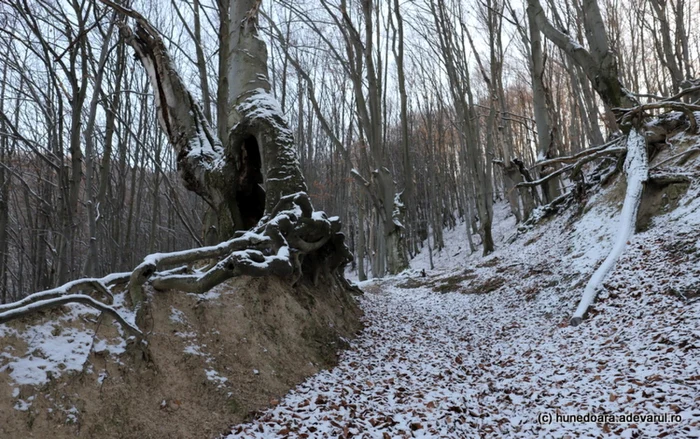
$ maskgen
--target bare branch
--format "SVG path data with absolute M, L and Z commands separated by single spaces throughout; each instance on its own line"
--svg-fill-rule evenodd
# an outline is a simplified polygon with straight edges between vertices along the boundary
M 112 307 L 97 301 L 87 295 L 77 294 L 71 294 L 34 302 L 24 306 L 0 313 L 0 324 L 5 323 L 47 309 L 55 308 L 66 304 L 75 303 L 85 304 L 110 315 L 129 333 L 139 338 L 143 338 L 143 333 L 135 326 L 127 321 L 117 310 Z
M 57 298 L 64 296 L 71 295 L 87 290 L 91 291 L 96 291 L 106 298 L 108 303 L 113 303 L 113 296 L 106 286 L 109 280 L 114 279 L 111 277 L 98 279 L 96 278 L 91 278 L 76 280 L 56 288 L 32 294 L 19 301 L 6 304 L 0 306 L 0 312 L 4 312 L 10 310 L 24 307 L 32 303 L 45 300 Z
M 549 166 L 553 164 L 562 163 L 568 163 L 577 161 L 582 158 L 595 153 L 602 151 L 611 146 L 620 142 L 620 138 L 616 138 L 616 139 L 599 146 L 587 149 L 571 156 L 558 157 L 553 159 L 545 160 L 537 162 L 533 166 L 529 168 L 531 170 L 540 167 Z

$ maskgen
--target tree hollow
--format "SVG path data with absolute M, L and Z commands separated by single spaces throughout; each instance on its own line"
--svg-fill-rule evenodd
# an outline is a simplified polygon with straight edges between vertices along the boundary
M 264 213 L 265 205 L 265 191 L 263 187 L 262 161 L 258 143 L 255 137 L 251 135 L 245 138 L 241 147 L 241 158 L 239 172 L 239 183 L 236 194 L 236 201 L 243 223 L 243 229 L 249 229 L 255 226 L 262 217 Z

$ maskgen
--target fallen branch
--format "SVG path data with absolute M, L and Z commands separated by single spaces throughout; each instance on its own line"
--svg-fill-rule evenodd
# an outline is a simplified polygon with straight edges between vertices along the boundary
M 662 99 L 662 101 L 678 101 L 683 97 L 689 94 L 691 94 L 700 91 L 700 85 L 692 85 L 684 89 L 677 94 L 673 96 L 668 98 Z M 697 80 L 695 81 L 689 81 L 691 85 L 693 82 L 697 84 Z M 680 86 L 683 87 L 683 85 Z
M 590 306 L 593 302 L 604 279 L 612 269 L 623 252 L 630 237 L 634 232 L 638 208 L 641 200 L 644 184 L 648 179 L 649 171 L 645 137 L 635 129 L 631 129 L 627 142 L 627 157 L 625 161 L 624 170 L 627 177 L 627 188 L 621 216 L 621 226 L 614 245 L 607 257 L 590 278 L 585 288 L 580 302 L 570 322 L 573 327 L 581 323 L 584 316 Z
M 613 156 L 619 156 L 627 152 L 627 147 L 617 147 L 615 148 L 610 148 L 596 152 L 595 153 L 585 157 L 577 162 L 573 165 L 572 174 L 574 176 L 578 175 L 582 168 L 584 164 L 585 164 L 602 157 Z
M 585 164 L 602 157 L 620 155 L 628 150 L 624 147 L 609 148 L 607 144 L 600 147 L 588 150 L 573 156 L 550 160 L 538 163 L 533 167 L 562 162 L 568 162 L 573 160 L 577 160 L 576 162 L 567 166 L 561 168 L 537 180 L 519 183 L 514 187 L 533 187 L 544 184 L 551 179 L 557 176 L 570 171 L 572 175 L 577 175 Z
M 519 232 L 524 232 L 537 223 L 558 213 L 569 206 L 574 199 L 573 193 L 571 191 L 563 194 L 550 202 L 550 203 L 540 207 L 535 210 L 536 214 L 531 215 L 522 225 L 519 229 Z
M 515 185 L 515 188 L 526 187 L 534 187 L 543 184 L 551 179 L 555 177 L 571 170 L 574 168 L 574 165 L 570 165 L 559 169 L 551 173 L 540 179 L 529 182 L 522 182 Z
M 649 175 L 649 183 L 654 184 L 661 186 L 665 186 L 673 184 L 691 184 L 691 179 L 688 175 L 675 173 L 655 173 Z
M 652 103 L 643 104 L 633 108 L 620 110 L 625 112 L 621 119 L 621 125 L 628 125 L 637 117 L 642 118 L 646 110 L 666 109 L 683 112 L 688 119 L 689 125 L 689 131 L 694 134 L 698 134 L 698 124 L 694 112 L 700 111 L 700 105 L 688 104 L 672 101 L 661 101 Z
M 656 169 L 665 164 L 676 159 L 683 157 L 690 154 L 696 153 L 700 153 L 700 148 L 694 147 L 696 148 L 690 148 L 687 150 L 678 154 L 672 156 L 662 161 L 651 168 L 651 170 Z
M 529 170 L 532 170 L 538 167 L 548 166 L 553 164 L 564 163 L 568 163 L 575 162 L 582 158 L 598 152 L 602 151 L 611 146 L 620 143 L 620 138 L 616 138 L 602 145 L 601 145 L 581 151 L 580 152 L 570 156 L 559 157 L 551 159 L 540 161 L 535 163 Z

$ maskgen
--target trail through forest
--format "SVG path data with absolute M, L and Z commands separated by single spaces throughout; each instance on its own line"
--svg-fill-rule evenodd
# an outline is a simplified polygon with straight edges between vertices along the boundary
M 609 437 L 700 437 L 700 32 L 700 3 L 696 0 L 547 1 L 473 0 L 348 0 L 0 1 L 0 199 L 0 437 L 192 438 Z M 349 274 L 375 278 L 356 287 L 348 282 Z
M 593 208 L 579 223 L 567 226 L 565 218 L 559 218 L 543 230 L 532 231 L 479 264 L 467 269 L 448 265 L 464 246 L 459 230 L 452 231 L 445 241 L 451 243 L 435 262 L 447 265 L 423 279 L 419 273 L 425 254 L 416 259 L 413 271 L 394 279 L 363 284 L 366 294 L 362 300 L 367 327 L 335 368 L 312 377 L 248 424 L 236 426 L 228 438 L 251 437 L 466 437 L 594 437 L 602 434 L 620 437 L 696 437 L 700 436 L 700 365 L 697 354 L 700 331 L 700 301 L 689 297 L 682 300 L 668 288 L 670 278 L 675 288 L 696 277 L 700 232 L 677 232 L 698 221 L 698 200 L 665 216 L 656 229 L 637 235 L 609 279 L 589 320 L 577 328 L 568 326 L 568 319 L 592 266 L 609 245 L 614 227 L 599 221 L 608 216 L 604 207 Z M 556 422 L 555 414 L 663 414 L 680 416 L 681 422 L 629 422 L 618 424 Z M 502 205 L 498 214 L 506 216 Z

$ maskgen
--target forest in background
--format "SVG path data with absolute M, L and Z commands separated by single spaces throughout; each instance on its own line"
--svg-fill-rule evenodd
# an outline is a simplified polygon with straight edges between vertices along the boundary
M 360 278 L 398 272 L 423 245 L 438 251 L 444 246 L 443 227 L 456 227 L 460 216 L 482 239 L 469 245 L 488 254 L 493 245 L 490 234 L 493 200 L 506 199 L 519 222 L 527 219 L 535 208 L 569 195 L 578 182 L 556 178 L 539 187 L 515 186 L 557 172 L 557 167 L 535 167 L 536 162 L 573 154 L 608 140 L 617 128 L 614 113 L 600 101 L 583 69 L 540 34 L 524 2 L 435 0 L 397 1 L 311 0 L 264 2 L 260 26 L 269 47 L 269 66 L 273 90 L 294 132 L 300 161 L 316 208 L 341 217 Z M 205 203 L 182 186 L 167 138 L 158 127 L 149 78 L 120 38 L 117 13 L 93 1 L 0 1 L 0 51 L 2 55 L 0 99 L 0 302 L 9 302 L 80 277 L 129 270 L 147 254 L 202 246 Z M 700 35 L 691 31 L 699 25 L 700 5 L 686 0 L 600 1 L 611 50 L 616 55 L 621 80 L 643 102 L 674 94 L 691 84 L 700 67 Z M 160 30 L 178 69 L 197 96 L 209 122 L 221 117 L 219 58 L 223 21 L 218 18 L 224 0 L 132 2 Z M 588 39 L 582 24 L 583 3 L 550 1 L 543 4 L 553 25 L 586 47 Z

